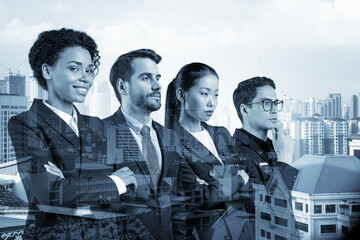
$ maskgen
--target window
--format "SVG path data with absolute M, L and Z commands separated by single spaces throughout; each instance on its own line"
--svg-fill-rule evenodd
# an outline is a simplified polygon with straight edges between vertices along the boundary
M 261 229 L 261 236 L 264 237 L 265 237 L 265 230 L 263 229 Z
M 328 233 L 336 233 L 336 226 L 335 224 L 333 225 L 321 225 L 321 234 Z
M 329 204 L 331 205 L 326 205 L 325 208 L 325 212 L 328 213 L 335 213 L 336 212 L 335 209 L 335 204 Z
M 274 237 L 275 240 L 287 240 L 287 238 L 280 236 L 275 234 Z
M 349 231 L 349 228 L 346 226 L 342 226 L 342 234 L 347 235 Z
M 297 202 L 295 202 L 295 209 L 301 211 L 303 211 L 303 203 Z
M 263 194 L 260 194 L 260 201 L 263 201 Z
M 303 223 L 295 221 L 295 229 L 301 230 L 307 232 L 308 232 L 308 224 Z
M 314 205 L 314 212 L 315 214 L 319 214 L 322 213 L 322 205 Z
M 286 219 L 279 217 L 275 217 L 275 224 L 276 224 L 287 227 L 287 219 Z
M 352 212 L 360 212 L 360 205 L 352 205 Z
M 266 232 L 266 239 L 271 239 L 271 233 L 270 232 Z
M 308 212 L 308 204 L 305 204 L 305 211 Z
M 271 204 L 271 196 L 267 196 L 269 195 L 265 196 L 265 202 L 266 202 Z
M 263 219 L 267 221 L 271 221 L 271 215 L 267 213 L 261 212 L 261 219 Z
M 276 198 L 275 199 L 275 205 L 278 206 L 286 208 L 287 206 L 287 201 L 282 199 Z

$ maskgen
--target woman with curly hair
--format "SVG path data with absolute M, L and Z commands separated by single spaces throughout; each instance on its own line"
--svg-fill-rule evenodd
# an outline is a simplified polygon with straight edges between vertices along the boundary
M 46 31 L 39 34 L 29 53 L 29 61 L 35 77 L 40 85 L 48 91 L 48 100 L 34 99 L 33 103 L 29 110 L 13 117 L 9 121 L 8 126 L 18 162 L 18 168 L 28 200 L 30 210 L 24 232 L 24 239 L 70 239 L 95 238 L 95 231 L 88 231 L 97 222 L 88 220 L 80 216 L 91 214 L 90 204 L 99 202 L 108 197 L 109 192 L 89 191 L 84 184 L 99 183 L 100 178 L 103 184 L 107 184 L 107 189 L 117 189 L 113 180 L 107 176 L 113 173 L 113 169 L 97 162 L 97 151 L 102 148 L 102 124 L 100 118 L 81 115 L 73 104 L 75 102 L 83 102 L 92 85 L 98 70 L 100 56 L 95 41 L 85 33 L 64 28 L 59 30 Z M 90 168 L 96 165 L 95 171 Z M 114 190 L 112 196 L 116 195 Z

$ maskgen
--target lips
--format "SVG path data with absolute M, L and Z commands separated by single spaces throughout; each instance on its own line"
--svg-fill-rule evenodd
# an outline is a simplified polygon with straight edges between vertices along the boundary
M 77 91 L 83 94 L 86 94 L 88 90 L 88 88 L 87 87 L 73 86 Z

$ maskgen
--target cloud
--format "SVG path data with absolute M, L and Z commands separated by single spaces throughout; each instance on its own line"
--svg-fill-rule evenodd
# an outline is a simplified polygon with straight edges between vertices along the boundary
M 30 26 L 24 21 L 20 18 L 14 18 L 3 28 L 5 29 L 0 29 L 0 34 L 2 37 L 0 38 L 0 42 L 6 43 L 7 44 L 11 43 L 12 44 L 22 44 L 30 42 L 35 40 L 37 35 L 41 32 L 45 30 L 47 30 L 53 28 L 53 24 L 52 23 L 44 22 L 37 25 Z

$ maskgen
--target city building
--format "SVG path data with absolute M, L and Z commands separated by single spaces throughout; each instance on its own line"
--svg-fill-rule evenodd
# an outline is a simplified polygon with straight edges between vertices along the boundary
M 329 119 L 325 119 L 324 122 L 324 154 L 348 155 L 348 144 L 347 144 L 349 132 L 348 129 L 348 124 L 344 119 L 338 118 L 333 118 Z
M 271 178 L 266 185 L 256 184 L 254 186 L 255 191 L 256 221 L 256 239 L 276 239 L 280 240 L 291 239 L 339 239 L 345 236 L 356 226 L 359 224 L 360 214 L 360 167 L 360 160 L 352 156 L 317 156 L 305 155 L 292 165 L 300 171 L 295 179 L 288 179 L 286 174 L 275 168 Z
M 33 77 L 29 77 L 29 82 L 28 80 L 27 88 L 28 92 L 27 93 L 28 99 L 28 103 L 29 109 L 32 104 L 34 99 L 34 98 L 47 100 L 48 98 L 48 93 L 45 89 L 41 87 L 37 80 Z
M 11 117 L 20 113 L 27 110 L 28 102 L 27 104 L 28 99 L 26 96 L 22 96 L 7 94 L 0 94 L 0 163 L 11 161 L 16 159 L 12 144 L 10 137 L 8 133 L 8 122 Z
M 5 76 L 5 81 L 7 82 L 8 86 L 7 93 L 20 96 L 26 96 L 26 83 L 25 81 L 26 77 L 21 75 L 22 74 L 9 74 L 9 76 Z
M 355 156 L 356 157 L 360 159 L 360 134 L 350 134 L 348 140 L 349 138 L 349 155 Z
M 359 115 L 359 99 L 357 95 L 353 95 L 352 94 L 350 103 L 351 111 L 350 117 L 353 118 L 357 118 Z

